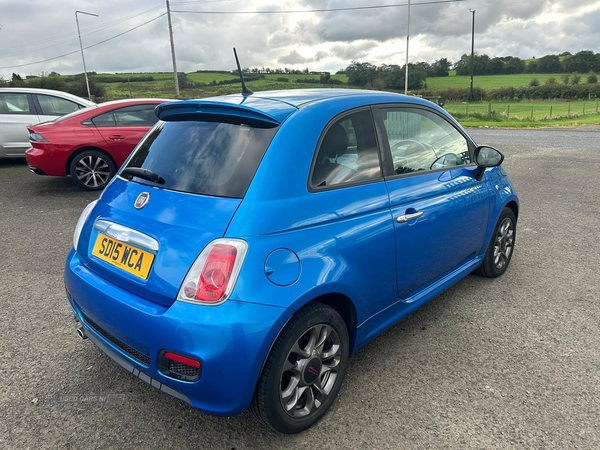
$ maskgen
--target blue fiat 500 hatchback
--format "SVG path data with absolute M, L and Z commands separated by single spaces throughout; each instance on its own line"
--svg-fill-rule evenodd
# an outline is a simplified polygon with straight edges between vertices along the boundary
M 425 100 L 386 92 L 320 89 L 266 92 L 166 103 L 155 108 L 160 120 L 141 142 L 99 198 L 85 209 L 79 220 L 65 270 L 67 296 L 81 327 L 77 330 L 128 371 L 157 388 L 213 415 L 234 415 L 251 408 L 255 415 L 276 431 L 294 434 L 314 424 L 326 413 L 340 390 L 350 355 L 397 321 L 472 272 L 495 278 L 506 271 L 514 249 L 519 202 L 502 164 L 503 154 L 490 147 L 478 147 L 461 126 L 441 108 Z

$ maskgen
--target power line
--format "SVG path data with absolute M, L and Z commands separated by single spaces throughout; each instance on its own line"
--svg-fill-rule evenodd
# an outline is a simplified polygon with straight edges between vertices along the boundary
M 72 32 L 63 34 L 15 46 L 0 49 L 0 54 L 3 57 L 8 57 L 17 54 L 21 55 L 25 53 L 21 51 L 16 52 L 15 50 L 19 50 L 34 46 L 41 43 L 47 43 L 67 38 L 70 38 L 60 42 L 25 52 L 30 53 L 50 48 L 68 43 L 77 40 L 77 32 Z M 150 12 L 165 7 L 163 4 L 141 12 L 110 21 L 87 27 L 82 29 L 83 32 L 90 31 L 82 35 L 88 36 L 99 32 L 137 17 L 141 16 Z
M 408 6 L 408 2 L 401 4 L 378 5 L 368 6 L 349 7 L 339 8 L 326 8 L 318 9 L 296 10 L 277 10 L 255 11 L 200 11 L 178 10 L 171 10 L 171 12 L 176 13 L 201 14 L 283 14 L 309 13 L 322 12 L 329 12 L 350 11 L 363 10 L 380 9 L 401 7 Z M 436 4 L 461 2 L 466 0 L 435 0 L 413 4 L 411 6 L 416 6 Z
M 95 47 L 99 45 L 117 38 L 123 35 L 133 31 L 154 21 L 166 15 L 166 12 L 156 17 L 137 26 L 111 37 L 91 45 L 87 46 L 83 48 L 84 50 Z M 80 50 L 75 50 L 65 54 L 50 58 L 34 62 L 11 66 L 0 67 L 0 69 L 7 69 L 18 68 L 37 64 L 58 59 L 80 52 Z

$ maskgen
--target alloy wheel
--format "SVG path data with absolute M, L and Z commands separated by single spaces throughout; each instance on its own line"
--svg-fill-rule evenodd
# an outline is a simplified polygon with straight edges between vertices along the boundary
M 342 348 L 340 338 L 337 333 L 330 325 L 318 324 L 306 330 L 289 351 L 282 370 L 280 380 L 280 402 L 285 412 L 295 418 L 305 417 L 316 411 L 325 401 L 331 392 L 338 376 L 342 357 Z
M 497 231 L 494 249 L 494 264 L 497 269 L 501 269 L 508 263 L 513 248 L 514 240 L 514 225 L 512 220 L 507 216 L 501 223 Z
M 80 182 L 87 187 L 92 188 L 98 188 L 103 186 L 111 179 L 111 170 L 107 161 L 100 156 L 92 155 L 87 155 L 77 161 L 75 168 L 75 175 Z

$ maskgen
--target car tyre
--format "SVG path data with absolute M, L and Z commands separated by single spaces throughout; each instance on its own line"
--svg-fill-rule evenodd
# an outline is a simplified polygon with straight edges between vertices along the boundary
M 482 264 L 476 272 L 478 274 L 486 277 L 493 278 L 500 276 L 506 271 L 511 260 L 514 249 L 516 234 L 516 218 L 511 208 L 505 207 L 502 212 L 495 228 L 494 233 L 486 251 Z
M 100 190 L 104 188 L 116 173 L 116 166 L 112 159 L 107 153 L 97 150 L 85 150 L 74 157 L 70 165 L 70 175 L 76 185 L 84 190 L 91 191 Z
M 298 433 L 312 426 L 325 415 L 340 390 L 347 367 L 349 356 L 349 338 L 345 323 L 339 314 L 333 309 L 320 303 L 312 303 L 297 312 L 288 323 L 278 337 L 268 357 L 258 383 L 251 407 L 253 414 L 262 422 L 276 431 L 286 434 Z

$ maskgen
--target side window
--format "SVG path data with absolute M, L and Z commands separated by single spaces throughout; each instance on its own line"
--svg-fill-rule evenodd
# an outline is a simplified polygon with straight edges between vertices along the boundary
M 425 110 L 401 108 L 387 108 L 381 110 L 383 120 L 391 151 L 395 173 L 400 174 L 440 169 L 447 167 L 470 164 L 471 162 L 467 140 L 457 129 L 441 116 Z
M 79 109 L 79 105 L 74 102 L 61 98 L 53 96 L 48 95 L 36 94 L 40 106 L 42 110 L 42 114 L 46 115 L 59 116 L 65 115 Z
M 152 126 L 159 120 L 155 114 L 154 111 L 156 105 L 150 104 L 152 105 L 139 105 L 127 107 L 114 111 L 115 118 L 117 126 Z
M 112 111 L 97 116 L 91 119 L 92 123 L 97 127 L 112 127 L 116 126 L 115 120 L 114 118 L 114 114 Z
M 346 116 L 332 124 L 328 129 L 318 149 L 311 178 L 311 187 L 316 188 L 337 185 L 353 184 L 375 180 L 382 179 L 381 171 L 374 128 L 370 111 L 366 110 Z
M 0 114 L 17 114 L 26 115 L 31 114 L 29 102 L 26 94 L 16 93 L 0 93 Z

